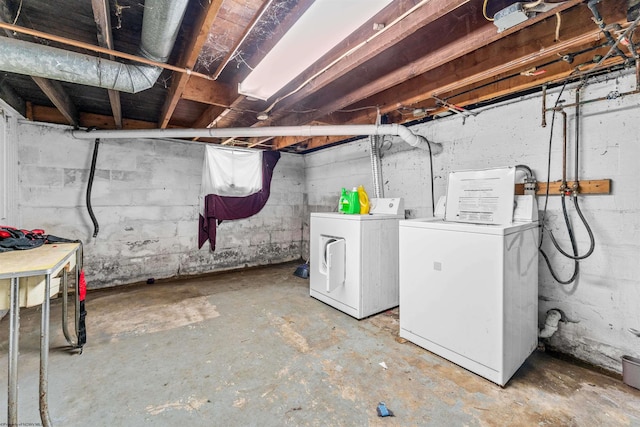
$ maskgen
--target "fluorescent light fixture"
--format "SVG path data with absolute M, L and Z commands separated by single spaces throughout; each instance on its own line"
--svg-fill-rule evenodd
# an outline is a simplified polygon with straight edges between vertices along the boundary
M 341 42 L 362 25 L 394 0 L 316 0 L 238 87 L 238 92 L 243 95 L 263 100 L 267 100 L 321 57 Z

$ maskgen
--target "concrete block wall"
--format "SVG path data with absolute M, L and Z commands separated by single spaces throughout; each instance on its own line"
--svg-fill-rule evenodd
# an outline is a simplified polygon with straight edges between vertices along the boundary
M 20 121 L 17 138 L 19 165 L 18 169 L 19 189 L 18 204 L 20 228 L 44 228 L 47 233 L 83 241 L 85 245 L 85 267 L 89 288 L 96 288 L 156 279 L 289 261 L 300 258 L 301 251 L 303 210 L 303 160 L 301 156 L 283 153 L 274 173 L 270 200 L 260 213 L 248 219 L 224 222 L 219 226 L 215 253 L 210 251 L 208 242 L 199 251 L 197 247 L 198 213 L 198 200 L 204 151 L 202 145 L 156 140 L 105 140 L 100 143 L 91 203 L 101 228 L 96 239 L 92 237 L 93 227 L 85 205 L 85 196 L 94 141 L 75 140 L 66 133 L 67 128 Z
M 592 256 L 581 262 L 579 278 L 572 285 L 559 285 L 551 276 L 541 256 L 539 266 L 539 327 L 544 323 L 546 312 L 553 307 L 565 313 L 559 331 L 546 343 L 550 347 L 606 369 L 620 372 L 622 354 L 640 356 L 640 339 L 629 333 L 628 328 L 640 329 L 640 264 L 637 259 L 640 254 L 640 167 L 640 123 L 638 119 L 640 94 L 616 99 L 615 94 L 635 89 L 635 79 L 632 74 L 616 75 L 587 83 L 581 94 L 583 100 L 609 95 L 613 99 L 583 106 L 580 119 L 579 173 L 582 180 L 610 178 L 613 182 L 611 195 L 580 196 L 580 206 L 595 235 L 596 247 Z M 435 199 L 445 194 L 447 174 L 453 170 L 476 169 L 525 164 L 533 169 L 539 181 L 546 181 L 551 115 L 547 117 L 547 127 L 541 127 L 541 98 L 540 94 L 507 102 L 481 110 L 477 116 L 464 118 L 457 115 L 414 126 L 412 130 L 442 144 L 445 151 L 434 158 Z M 368 140 L 352 143 L 305 155 L 306 185 L 305 189 L 310 211 L 335 210 L 340 189 L 362 183 L 371 190 L 371 179 Z M 431 198 L 429 184 L 429 157 L 427 152 L 410 147 L 395 137 L 392 148 L 384 152 L 382 171 L 386 197 L 404 197 L 409 218 L 431 216 Z M 545 223 L 554 233 L 567 252 L 571 248 L 563 222 L 559 196 L 549 197 Z M 550 180 L 561 179 L 561 118 L 556 118 L 551 157 Z M 560 256 L 552 247 L 547 233 L 542 245 L 561 278 L 569 278 L 574 262 Z M 572 206 L 569 202 L 569 214 L 575 229 L 580 255 L 589 248 L 589 239 Z M 575 109 L 568 107 L 569 179 L 573 178 Z M 574 101 L 575 89 L 568 86 L 562 95 L 567 104 Z M 547 105 L 553 105 L 559 93 L 559 88 L 548 93 Z M 537 197 L 540 209 L 544 208 L 544 197 Z M 305 228 L 310 218 L 306 215 Z M 308 254 L 308 241 L 304 249 Z

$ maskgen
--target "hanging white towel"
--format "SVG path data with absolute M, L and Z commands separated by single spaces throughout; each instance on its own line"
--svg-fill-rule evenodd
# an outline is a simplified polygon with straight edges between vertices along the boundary
M 221 196 L 229 196 L 244 197 L 260 191 L 262 187 L 262 151 L 223 150 L 207 145 L 205 149 L 205 156 L 203 169 L 201 195 L 205 196 L 209 194 L 215 194 Z

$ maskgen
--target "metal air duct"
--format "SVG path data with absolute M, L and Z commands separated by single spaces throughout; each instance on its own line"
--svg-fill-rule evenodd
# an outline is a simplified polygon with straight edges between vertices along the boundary
M 0 37 L 0 70 L 14 73 L 46 78 L 131 93 L 135 93 L 151 88 L 155 83 L 162 72 L 161 68 L 143 64 L 127 64 L 47 46 L 4 37 Z M 160 62 L 166 62 L 172 50 L 189 0 L 147 0 L 145 4 L 140 49 L 140 54 L 146 58 Z

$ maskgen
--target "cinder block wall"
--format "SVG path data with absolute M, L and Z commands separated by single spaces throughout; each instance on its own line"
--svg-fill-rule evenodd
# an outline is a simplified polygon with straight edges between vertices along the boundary
M 153 140 L 104 140 L 100 144 L 92 197 L 92 204 L 101 229 L 97 238 L 92 238 L 93 226 L 85 206 L 85 196 L 94 141 L 75 140 L 66 133 L 67 128 L 20 121 L 18 128 L 19 225 L 24 228 L 44 228 L 47 233 L 84 241 L 85 247 L 85 265 L 90 289 L 140 281 L 282 262 L 298 259 L 301 254 L 303 210 L 303 156 L 283 153 L 274 173 L 270 200 L 259 214 L 247 219 L 223 222 L 218 229 L 216 252 L 210 252 L 208 242 L 201 250 L 197 249 L 198 203 L 204 149 L 202 145 Z
M 581 262 L 579 279 L 572 285 L 560 285 L 554 281 L 541 257 L 539 265 L 539 322 L 542 327 L 548 309 L 559 308 L 565 315 L 565 321 L 547 344 L 552 348 L 613 371 L 621 371 L 620 357 L 625 353 L 640 357 L 640 339 L 629 333 L 628 328 L 640 329 L 640 262 L 640 194 L 638 190 L 640 149 L 639 94 L 586 105 L 581 110 L 579 167 L 581 180 L 611 178 L 613 182 L 612 194 L 580 197 L 580 206 L 595 235 L 596 247 L 592 256 Z M 463 118 L 457 115 L 416 126 L 412 130 L 444 145 L 444 152 L 434 158 L 436 199 L 445 194 L 447 174 L 453 170 L 475 169 L 525 164 L 532 168 L 540 181 L 546 180 L 551 114 L 547 118 L 547 128 L 541 127 L 541 95 L 536 95 L 482 110 L 476 117 Z M 340 188 L 363 183 L 370 189 L 369 144 L 366 140 L 305 155 L 306 189 L 310 211 L 335 210 Z M 392 148 L 384 153 L 382 170 L 386 197 L 403 197 L 410 217 L 431 216 L 431 200 L 428 175 L 428 152 L 412 148 L 395 137 Z M 615 76 L 605 81 L 589 83 L 582 91 L 583 101 L 635 89 L 634 75 Z M 546 222 L 567 252 L 571 248 L 563 222 L 559 196 L 549 198 Z M 551 159 L 551 181 L 561 179 L 561 121 L 559 115 L 556 120 Z M 573 262 L 559 255 L 552 247 L 547 234 L 542 248 L 550 255 L 552 264 L 562 278 L 567 278 L 572 274 Z M 574 176 L 574 108 L 568 108 L 569 178 Z M 577 235 L 579 252 L 584 254 L 590 242 L 570 202 L 569 211 Z M 575 100 L 575 91 L 569 86 L 561 97 L 569 104 Z M 555 88 L 548 95 L 547 104 L 553 105 L 560 90 Z M 544 198 L 538 197 L 539 208 L 543 208 Z M 308 215 L 304 224 L 308 228 Z

